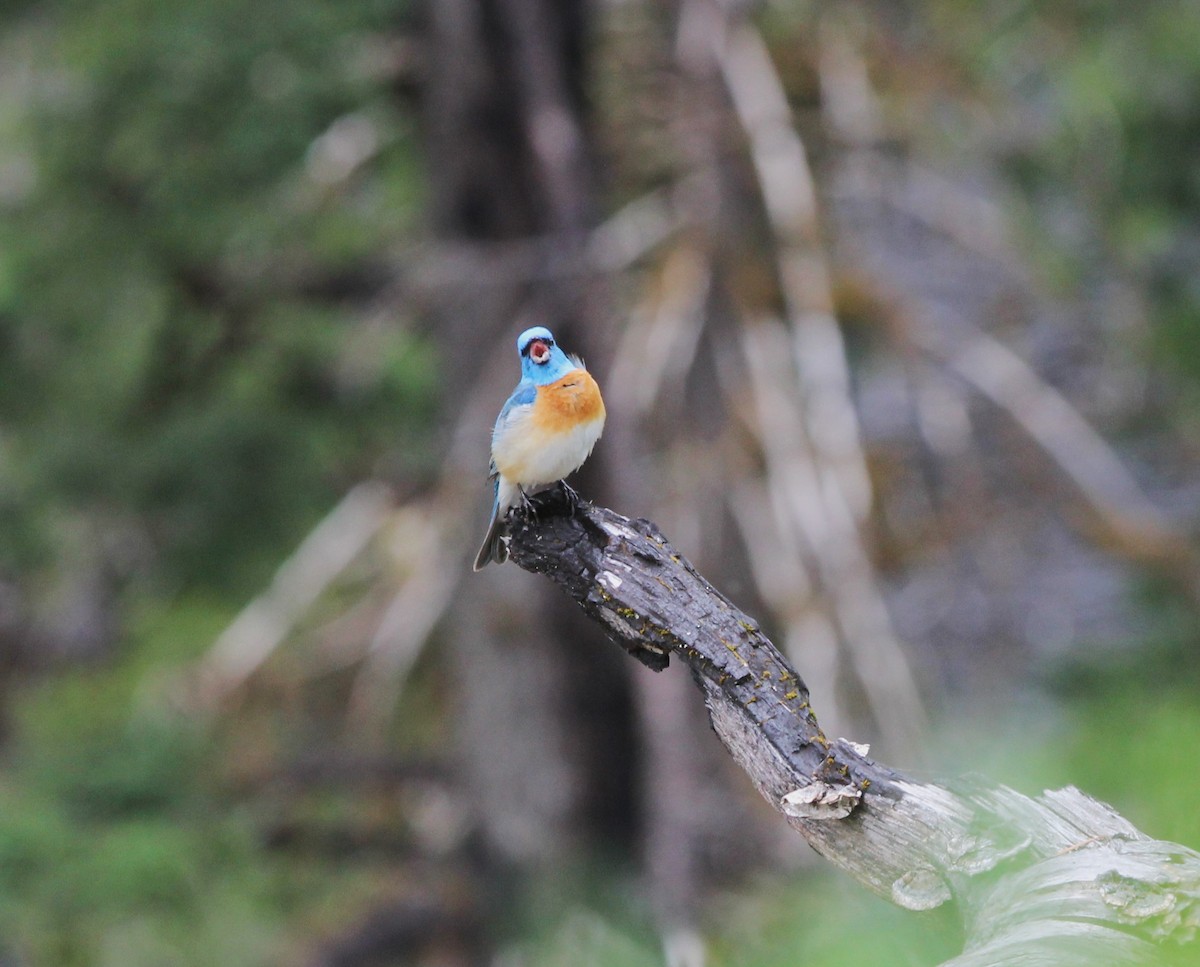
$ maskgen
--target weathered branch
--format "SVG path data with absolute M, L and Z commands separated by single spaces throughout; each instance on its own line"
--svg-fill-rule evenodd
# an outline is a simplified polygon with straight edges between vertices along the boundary
M 928 910 L 953 901 L 964 923 L 965 951 L 949 963 L 955 966 L 1174 963 L 1179 945 L 1192 943 L 1200 923 L 1200 854 L 1181 846 L 1149 839 L 1107 806 L 1070 787 L 1031 798 L 1002 786 L 927 783 L 906 777 L 867 757 L 864 749 L 844 739 L 828 740 L 817 723 L 804 683 L 754 621 L 709 584 L 648 520 L 634 520 L 583 502 L 572 511 L 557 490 L 535 498 L 536 516 L 513 515 L 511 550 L 513 560 L 528 571 L 546 574 L 639 661 L 661 670 L 673 656 L 688 666 L 704 695 L 714 729 L 760 792 L 814 848 L 879 895 L 911 910 Z

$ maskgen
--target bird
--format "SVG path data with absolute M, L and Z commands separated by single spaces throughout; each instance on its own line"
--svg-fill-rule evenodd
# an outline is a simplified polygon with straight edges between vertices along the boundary
M 601 435 L 607 415 L 599 387 L 578 356 L 564 354 L 549 329 L 537 325 L 522 332 L 517 339 L 522 378 L 499 413 L 492 434 L 490 476 L 494 498 L 487 532 L 473 566 L 477 572 L 491 562 L 502 563 L 508 558 L 506 517 L 510 509 L 529 500 L 526 495 L 561 481 L 585 462 Z M 561 483 L 570 499 L 577 497 L 568 485 Z

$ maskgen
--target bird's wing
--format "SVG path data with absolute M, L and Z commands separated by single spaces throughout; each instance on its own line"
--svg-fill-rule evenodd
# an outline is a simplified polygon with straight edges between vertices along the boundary
M 532 405 L 537 395 L 537 387 L 531 381 L 522 380 L 514 390 L 502 408 L 497 418 L 493 431 L 493 440 L 502 433 L 514 417 L 527 411 Z M 495 477 L 498 472 L 493 459 L 489 467 L 489 477 Z
M 494 434 L 507 424 L 514 414 L 514 410 L 532 405 L 537 395 L 537 387 L 530 381 L 523 380 L 516 388 L 505 403 L 499 414 L 495 425 Z

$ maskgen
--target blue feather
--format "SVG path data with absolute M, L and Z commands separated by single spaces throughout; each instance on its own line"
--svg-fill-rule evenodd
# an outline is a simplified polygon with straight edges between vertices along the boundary
M 497 420 L 497 424 L 503 422 L 508 413 L 515 407 L 533 404 L 537 394 L 537 386 L 523 379 L 514 390 L 502 408 Z
M 536 385 L 547 385 L 556 381 L 578 367 L 555 345 L 551 345 L 550 350 L 550 358 L 548 362 L 540 365 L 534 362 L 528 357 L 522 357 L 522 370 L 524 379 L 529 381 Z
M 547 385 L 556 381 L 574 369 L 582 368 L 577 357 L 568 357 L 558 346 L 550 330 L 542 326 L 535 326 L 521 333 L 517 341 L 517 348 L 521 361 L 523 382 L 528 381 L 536 385 Z M 545 343 L 549 349 L 550 357 L 548 361 L 540 364 L 533 361 L 527 353 L 528 348 L 535 339 Z

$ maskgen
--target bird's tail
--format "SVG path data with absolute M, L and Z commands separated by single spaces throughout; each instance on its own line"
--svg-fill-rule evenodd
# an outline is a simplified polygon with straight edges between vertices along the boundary
M 504 539 L 506 532 L 498 502 L 493 504 L 493 508 L 487 532 L 481 547 L 476 557 L 473 568 L 477 572 L 481 570 L 489 563 L 494 562 L 500 564 L 508 559 L 508 551 Z
M 507 545 L 503 539 L 506 535 L 505 516 L 508 507 L 501 508 L 499 480 L 496 480 L 495 497 L 486 535 L 473 565 L 473 570 L 478 572 L 491 562 L 504 563 L 508 557 Z

